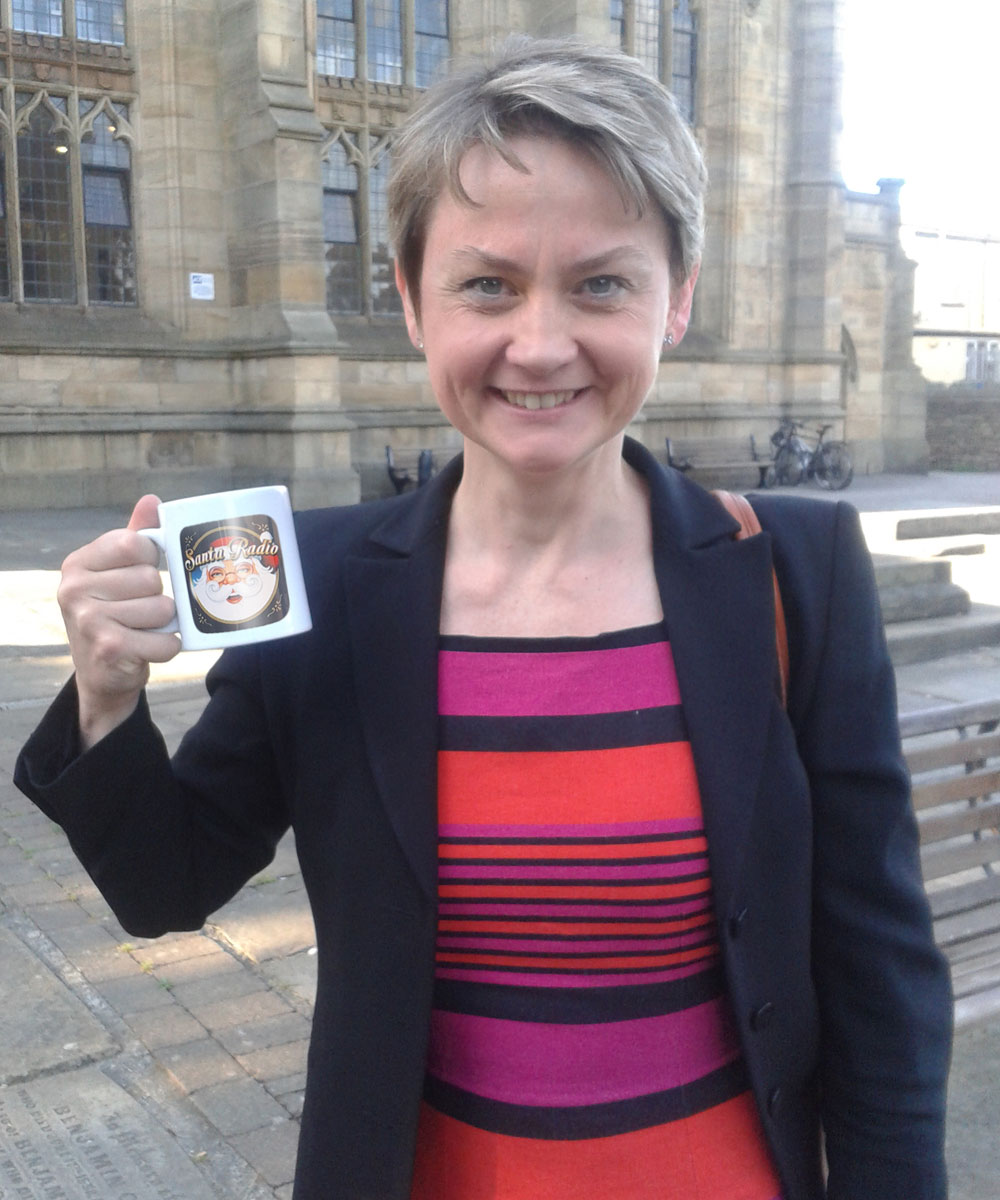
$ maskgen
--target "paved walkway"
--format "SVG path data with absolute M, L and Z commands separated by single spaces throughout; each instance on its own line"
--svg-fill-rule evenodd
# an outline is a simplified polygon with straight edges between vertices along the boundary
M 5 551 L 0 583 L 0 884 L 0 1197 L 100 1200 L 130 1193 L 138 1200 L 259 1200 L 290 1197 L 315 977 L 313 932 L 292 839 L 283 842 L 276 860 L 202 930 L 149 941 L 130 937 L 122 930 L 54 826 L 9 783 L 16 753 L 71 669 L 52 597 L 59 563 L 69 549 L 124 518 L 122 512 L 85 512 L 0 515 L 0 541 Z M 1000 1058 L 999 1021 L 962 1032 L 957 1039 L 949 1132 L 953 1200 L 995 1200 L 1000 1193 L 1000 1101 L 995 1064 Z M 869 513 L 1000 503 L 1000 475 L 860 479 L 845 496 Z M 1000 692 L 1000 654 L 973 652 L 933 667 L 899 668 L 898 681 L 906 708 Z M 211 656 L 186 654 L 155 675 L 150 691 L 154 714 L 169 743 L 174 745 L 204 704 L 201 680 Z

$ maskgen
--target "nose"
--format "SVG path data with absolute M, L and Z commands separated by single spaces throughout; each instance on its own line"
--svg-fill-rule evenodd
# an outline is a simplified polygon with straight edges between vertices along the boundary
M 513 313 L 510 338 L 506 351 L 507 362 L 537 376 L 551 375 L 574 360 L 579 352 L 573 326 L 572 315 L 557 298 L 537 294 L 524 298 Z

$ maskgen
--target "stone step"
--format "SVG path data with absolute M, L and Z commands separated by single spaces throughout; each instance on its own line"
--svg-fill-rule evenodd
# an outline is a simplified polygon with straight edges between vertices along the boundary
M 891 624 L 967 614 L 970 610 L 971 602 L 968 593 L 956 584 L 946 581 L 910 584 L 878 588 L 884 623 Z
M 880 592 L 885 588 L 944 582 L 948 584 L 951 580 L 951 563 L 944 559 L 931 559 L 881 554 L 873 555 L 876 580 Z
M 963 614 L 969 611 L 970 599 L 966 591 L 951 581 L 951 564 L 945 560 L 908 558 L 881 554 L 875 558 L 875 574 L 884 620 L 887 624 Z
M 1000 508 L 977 511 L 960 511 L 909 517 L 899 520 L 896 529 L 897 540 L 906 540 L 974 535 L 1000 534 Z
M 973 604 L 965 615 L 935 617 L 887 624 L 886 633 L 891 659 L 896 666 L 929 661 L 966 650 L 989 646 L 1000 645 L 1000 609 L 987 605 Z

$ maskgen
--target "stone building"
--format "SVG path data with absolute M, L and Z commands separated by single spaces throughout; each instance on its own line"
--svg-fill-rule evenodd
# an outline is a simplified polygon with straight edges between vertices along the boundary
M 350 501 L 385 487 L 384 446 L 432 449 L 442 458 L 458 444 L 433 405 L 422 360 L 406 338 L 393 285 L 385 215 L 385 178 L 393 131 L 446 56 L 480 50 L 510 30 L 576 34 L 623 44 L 670 83 L 687 109 L 710 164 L 708 238 L 691 334 L 665 362 L 635 434 L 657 449 L 667 434 L 767 437 L 782 414 L 832 422 L 852 443 L 862 471 L 920 462 L 926 452 L 912 395 L 906 304 L 913 277 L 899 249 L 897 197 L 849 197 L 838 168 L 839 0 L 285 0 L 0 0 L 0 503 L 8 507 L 127 503 L 147 489 L 167 497 L 260 481 L 287 481 L 298 505 Z

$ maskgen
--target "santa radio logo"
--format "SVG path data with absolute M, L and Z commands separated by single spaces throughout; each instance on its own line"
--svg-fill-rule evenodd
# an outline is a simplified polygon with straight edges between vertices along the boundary
M 273 521 L 265 515 L 258 515 L 186 527 L 181 533 L 181 547 L 192 615 L 196 628 L 207 633 L 221 631 L 235 627 L 250 628 L 271 624 L 282 619 L 288 611 L 288 590 L 284 575 L 281 549 Z

